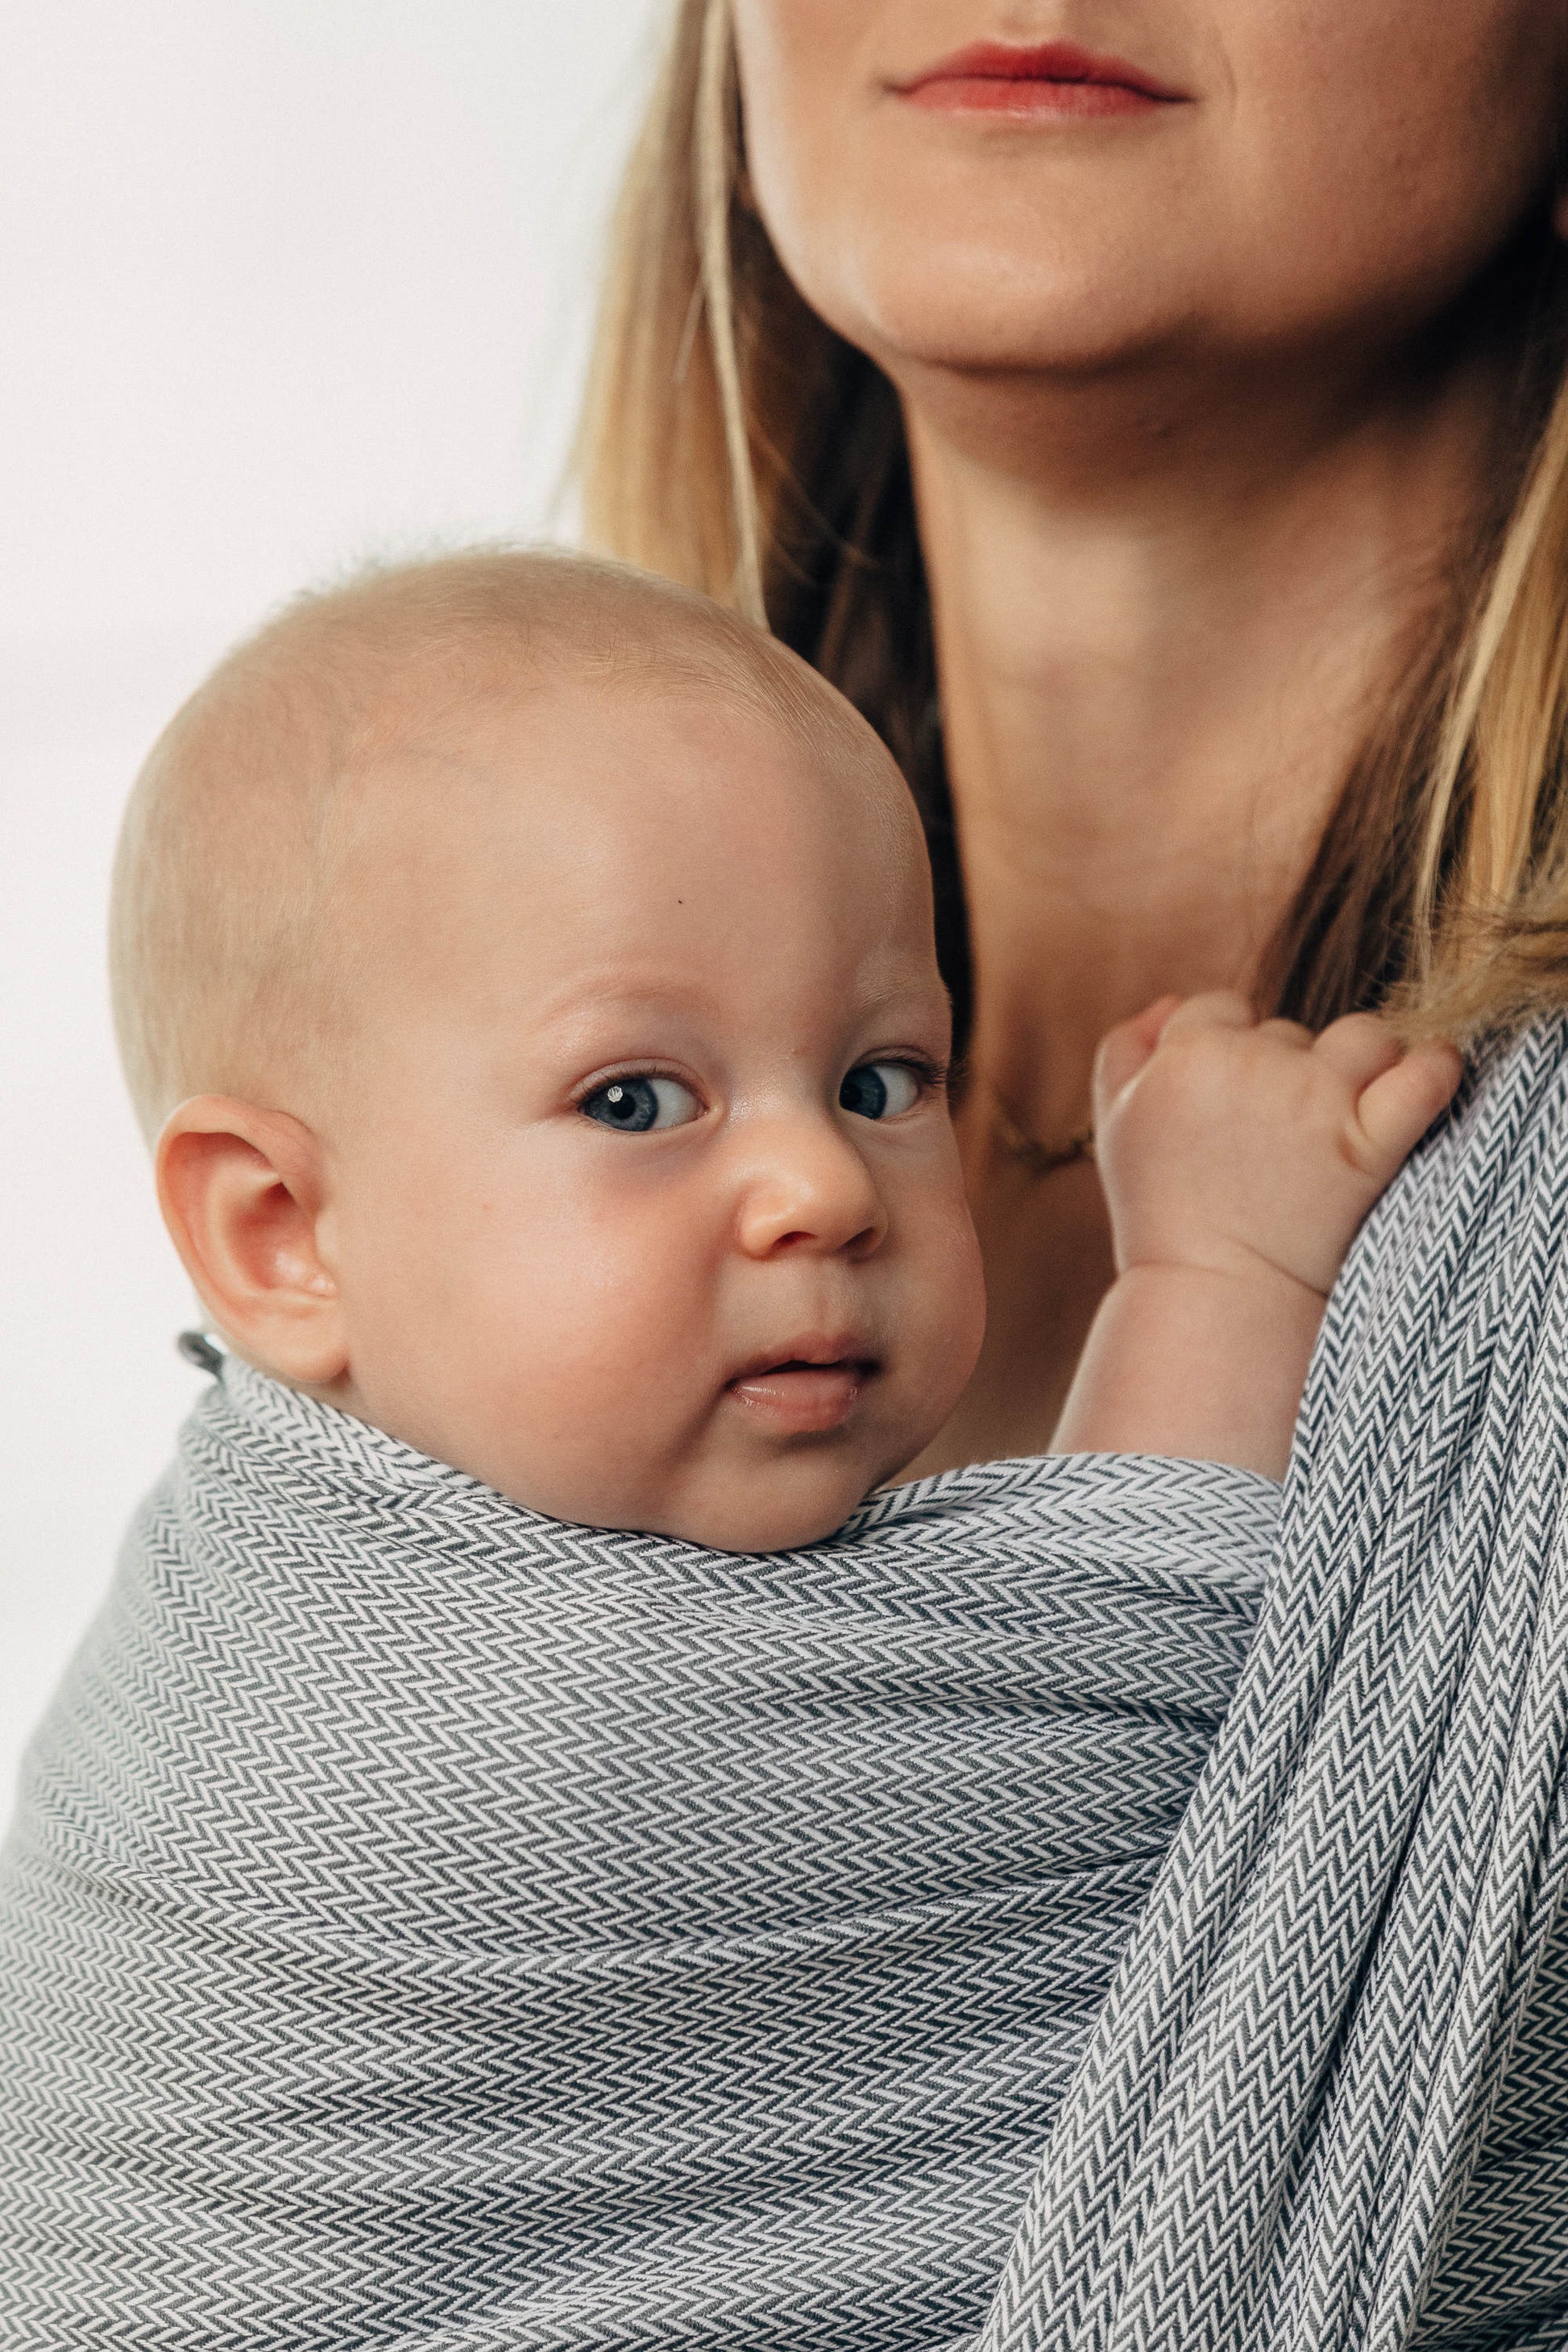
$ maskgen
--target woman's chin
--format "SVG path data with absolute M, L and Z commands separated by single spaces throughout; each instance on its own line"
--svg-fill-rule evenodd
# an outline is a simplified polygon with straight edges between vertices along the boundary
M 1086 378 L 1135 362 L 1184 335 L 1203 299 L 1200 288 L 1146 265 L 1112 237 L 1087 237 L 1079 247 L 1042 237 L 1027 255 L 977 231 L 972 238 L 951 233 L 921 243 L 889 240 L 884 251 L 862 252 L 851 271 L 793 269 L 790 274 L 809 305 L 844 339 L 864 352 L 904 391 L 933 374 Z

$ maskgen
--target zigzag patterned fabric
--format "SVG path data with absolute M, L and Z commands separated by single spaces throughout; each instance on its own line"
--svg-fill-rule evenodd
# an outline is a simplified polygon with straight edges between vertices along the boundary
M 1498 1057 L 1370 1223 L 1331 1306 L 1286 1493 L 1217 1466 L 1094 1456 L 987 1465 L 878 1496 L 827 1546 L 758 1559 L 558 1526 L 230 1362 L 133 1529 L 110 1598 L 32 1748 L 0 1875 L 0 2345 L 23 2352 L 1189 2352 L 1568 2345 L 1568 1936 L 1557 1931 L 1568 1845 L 1568 1564 L 1561 1522 L 1568 1454 L 1568 1030 L 1552 1024 Z
M 108 1605 L 32 1748 L 0 1883 L 1 2341 L 17 2352 L 282 2352 L 282 2347 L 895 2347 L 949 2344 L 979 2327 L 1047 2128 L 1227 1705 L 1257 1617 L 1279 1490 L 1231 1471 L 1090 1459 L 990 1465 L 879 1497 L 820 1550 L 753 1559 L 554 1524 L 231 1361 L 184 1431 L 178 1465 L 135 1528 Z
M 1331 1301 L 1297 1436 L 1269 1597 L 1233 1706 L 1054 2129 L 981 2344 L 994 2352 L 1394 2352 L 1403 2346 L 1568 2345 L 1568 1025 L 1553 1021 L 1472 1074 L 1465 1100 L 1373 1213 Z

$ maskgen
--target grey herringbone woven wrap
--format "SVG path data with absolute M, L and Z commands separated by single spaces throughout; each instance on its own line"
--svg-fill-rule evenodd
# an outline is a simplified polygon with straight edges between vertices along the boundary
M 1216 1466 L 1096 1457 L 986 1465 L 876 1497 L 829 1545 L 750 1560 L 560 1526 L 233 1364 L 197 1409 L 29 1759 L 0 1876 L 0 2344 L 28 2352 L 955 2352 L 955 2347 L 1235 2352 L 1568 2343 L 1568 1937 L 1554 1933 L 1568 1843 L 1568 1567 L 1561 1519 L 1568 1448 L 1568 1035 L 1552 1024 L 1495 1058 L 1371 1223 L 1331 1306 L 1286 1493 Z
M 990 2352 L 1392 2352 L 1406 2344 L 1568 2344 L 1568 1025 L 1553 1021 L 1489 1058 L 1446 1123 L 1374 1213 L 1331 1299 L 1297 1437 L 1268 1597 L 1233 1705 L 1054 2128 L 981 2342 Z

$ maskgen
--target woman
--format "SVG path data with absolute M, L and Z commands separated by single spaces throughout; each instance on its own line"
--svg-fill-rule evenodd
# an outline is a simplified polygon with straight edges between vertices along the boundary
M 765 613 L 875 720 L 905 763 L 926 813 L 944 894 L 946 963 L 971 1027 L 963 1121 L 994 1304 L 986 1357 L 963 1408 L 924 1468 L 1043 1446 L 1109 1266 L 1102 1213 L 1084 1144 L 1092 1052 L 1106 1028 L 1163 992 L 1236 985 L 1316 1024 L 1406 980 L 1424 1024 L 1469 1032 L 1568 992 L 1557 919 L 1560 548 L 1568 526 L 1568 404 L 1553 412 L 1568 286 L 1552 216 L 1565 20 L 1554 0 L 1447 0 L 1437 23 L 1408 0 L 989 5 L 984 0 L 738 0 L 687 4 L 625 198 L 584 454 L 589 527 L 616 551 Z
M 1414 1027 L 1523 1034 L 1373 1234 L 1335 1303 L 1303 1423 L 1273 1598 L 1239 1696 L 1055 2134 L 986 2340 L 989 2345 L 1403 2344 L 1425 2317 L 1433 2342 L 1568 2342 L 1568 1976 L 1561 1935 L 1568 1583 L 1553 1528 L 1568 1423 L 1560 1345 L 1563 1005 L 1568 1001 L 1568 391 L 1561 143 L 1568 21 L 1557 0 L 686 0 L 621 213 L 583 452 L 587 519 L 600 542 L 764 614 L 865 709 L 903 760 L 931 830 L 946 962 L 968 1045 L 959 1116 L 994 1304 L 982 1370 L 923 1469 L 1043 1447 L 1110 1264 L 1087 1120 L 1095 1040 L 1157 992 L 1229 985 L 1310 1023 L 1394 996 Z

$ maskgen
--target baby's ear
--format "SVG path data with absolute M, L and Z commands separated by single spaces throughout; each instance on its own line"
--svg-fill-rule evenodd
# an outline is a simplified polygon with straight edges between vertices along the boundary
M 218 1329 L 246 1358 L 286 1381 L 307 1388 L 331 1385 L 346 1372 L 348 1357 L 345 1320 L 334 1275 L 323 1254 L 326 1202 L 321 1146 L 310 1129 L 290 1116 L 223 1096 L 198 1096 L 179 1106 L 165 1124 L 154 1150 L 158 1195 L 165 1223 L 195 1286 Z

